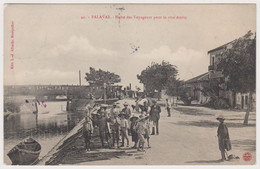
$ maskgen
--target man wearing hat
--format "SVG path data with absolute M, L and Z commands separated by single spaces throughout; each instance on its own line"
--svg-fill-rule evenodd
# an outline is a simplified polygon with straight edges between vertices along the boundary
M 130 126 L 130 122 L 131 112 L 131 108 L 130 110 L 129 106 L 127 102 L 124 103 L 124 108 L 122 109 L 122 113 L 124 113 L 125 117 L 125 118 L 128 122 L 128 127 Z M 128 129 L 128 133 L 130 136 L 131 133 L 129 128 Z
M 128 119 L 129 119 L 131 115 L 131 111 L 129 107 L 128 108 L 128 104 L 126 101 L 124 104 L 124 109 L 123 107 L 122 111 L 125 115 L 125 118 Z
M 111 130 L 113 143 L 112 144 L 113 148 L 115 145 L 115 143 L 117 143 L 117 147 L 119 148 L 119 144 L 120 130 L 120 123 L 119 125 L 120 120 L 118 119 L 119 111 L 117 107 L 117 105 L 118 104 L 114 103 L 112 108 L 111 108 L 109 120 L 110 122 Z
M 122 144 L 121 147 L 124 147 L 124 141 L 126 138 L 127 142 L 127 147 L 129 147 L 129 141 L 127 132 L 128 128 L 128 122 L 125 117 L 126 117 L 126 116 L 123 112 L 119 114 L 120 118 L 120 128 L 122 140 Z
M 101 110 L 99 112 L 99 117 L 98 121 L 99 133 L 102 146 L 103 148 L 104 146 L 104 139 L 106 139 L 108 145 L 110 148 L 109 138 L 110 140 L 110 133 L 107 119 L 106 114 L 106 110 L 107 106 L 104 104 L 101 105 Z
M 216 118 L 220 123 L 218 127 L 217 133 L 219 146 L 219 150 L 221 151 L 222 162 L 223 161 L 228 159 L 225 157 L 226 149 L 227 151 L 231 150 L 231 144 L 229 136 L 228 128 L 227 127 L 225 123 L 224 125 L 224 121 L 225 119 L 223 115 L 220 115 Z
M 117 103 L 113 103 L 113 106 L 110 110 L 110 118 L 113 119 L 119 115 L 119 109 L 117 107 Z
M 159 106 L 155 100 L 154 99 L 153 104 L 151 108 L 150 115 L 150 120 L 153 122 L 152 133 L 151 135 L 153 135 L 155 134 L 155 126 L 156 128 L 156 132 L 157 136 L 159 134 L 159 130 L 158 125 L 159 127 L 159 122 L 161 110 L 160 106 Z
M 138 114 L 134 113 L 130 118 L 131 123 L 130 126 L 130 130 L 132 138 L 132 141 L 135 143 L 133 147 L 132 147 L 133 149 L 137 148 L 138 139 L 138 135 L 135 129 L 135 127 L 139 118 Z

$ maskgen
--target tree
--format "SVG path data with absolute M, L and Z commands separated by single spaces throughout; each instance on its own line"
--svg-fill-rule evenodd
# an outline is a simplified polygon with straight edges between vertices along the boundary
M 246 35 L 236 40 L 232 43 L 232 47 L 230 49 L 226 49 L 222 54 L 222 58 L 218 66 L 222 72 L 224 76 L 228 79 L 227 84 L 228 88 L 235 92 L 245 93 L 249 93 L 249 104 L 245 117 L 244 124 L 247 125 L 248 123 L 249 112 L 251 111 L 252 105 L 252 94 L 255 90 L 256 86 L 256 34 L 254 35 L 250 30 Z
M 146 92 L 149 93 L 153 93 L 156 91 L 158 91 L 160 95 L 162 89 L 166 89 L 170 82 L 171 83 L 176 81 L 176 77 L 178 73 L 177 67 L 176 66 L 171 64 L 168 62 L 162 61 L 162 63 L 153 63 L 144 70 L 142 71 L 140 75 L 137 75 L 138 80 L 139 78 L 140 83 L 143 83 L 145 87 Z
M 189 96 L 187 88 L 185 86 L 185 82 L 183 80 L 179 80 L 179 79 L 173 82 L 170 82 L 167 86 L 167 88 L 166 93 L 171 96 L 178 96 L 182 102 L 186 105 L 191 105 L 192 97 Z
M 90 67 L 90 72 L 88 73 L 86 73 L 86 77 L 85 78 L 88 83 L 92 85 L 103 86 L 105 82 L 108 85 L 116 83 L 119 83 L 121 80 L 120 76 L 114 73 L 112 73 L 108 71 L 104 71 L 100 69 L 98 70 L 93 69 L 95 68 Z

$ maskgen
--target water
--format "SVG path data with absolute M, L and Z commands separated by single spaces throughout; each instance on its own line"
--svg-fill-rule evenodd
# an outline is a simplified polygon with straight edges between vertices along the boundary
M 7 154 L 14 146 L 27 137 L 31 136 L 41 144 L 42 148 L 40 156 L 41 157 L 44 155 L 63 137 L 83 118 L 83 112 L 66 112 L 66 102 L 45 102 L 46 106 L 45 108 L 43 105 L 38 105 L 38 114 L 34 114 L 32 113 L 35 109 L 34 105 L 29 103 L 24 103 L 21 107 L 21 113 L 14 113 L 4 118 L 4 162 L 7 164 L 12 164 Z

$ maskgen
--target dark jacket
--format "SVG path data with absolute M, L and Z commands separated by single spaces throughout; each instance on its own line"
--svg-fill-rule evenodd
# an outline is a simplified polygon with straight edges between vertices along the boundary
M 131 110 L 127 107 L 128 108 L 123 108 L 122 111 L 125 115 L 125 118 L 128 119 L 130 118 L 131 114 Z
M 158 121 L 160 119 L 160 115 L 161 109 L 159 105 L 154 105 L 151 107 L 150 116 L 150 120 L 154 122 Z
M 229 136 L 228 128 L 227 127 L 224 123 L 220 123 L 218 129 L 217 133 L 218 137 L 219 145 L 219 149 L 222 151 L 226 149 L 227 151 L 231 150 L 231 144 Z

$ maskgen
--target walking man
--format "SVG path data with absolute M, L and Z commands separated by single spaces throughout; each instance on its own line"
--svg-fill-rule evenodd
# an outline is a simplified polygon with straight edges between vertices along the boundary
M 229 136 L 228 128 L 227 127 L 225 123 L 224 125 L 224 121 L 225 119 L 223 115 L 219 115 L 217 118 L 217 119 L 220 123 L 218 127 L 217 133 L 219 146 L 219 149 L 221 152 L 222 161 L 227 160 L 226 156 L 225 158 L 225 154 L 227 154 L 226 149 L 227 151 L 231 150 L 231 144 Z
M 166 101 L 166 108 L 168 113 L 168 117 L 172 116 L 171 115 L 171 112 L 170 111 L 171 107 L 169 102 L 167 98 Z

